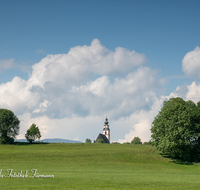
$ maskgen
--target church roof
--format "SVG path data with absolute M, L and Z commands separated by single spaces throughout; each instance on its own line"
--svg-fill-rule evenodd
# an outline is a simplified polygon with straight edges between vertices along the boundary
M 106 136 L 100 133 L 99 134 L 95 142 L 96 142 L 100 139 L 103 139 L 104 143 L 110 143 Z

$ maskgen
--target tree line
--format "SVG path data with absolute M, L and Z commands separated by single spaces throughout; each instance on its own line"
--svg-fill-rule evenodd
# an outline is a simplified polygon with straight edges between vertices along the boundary
M 139 144 L 148 145 L 151 143 L 147 142 L 142 143 L 141 139 L 138 137 L 134 137 L 131 142 L 126 142 L 123 144 Z M 103 139 L 99 139 L 95 142 L 98 143 L 104 143 Z M 92 143 L 91 139 L 88 139 L 88 137 L 85 141 L 85 143 Z M 116 145 L 116 142 L 115 143 Z

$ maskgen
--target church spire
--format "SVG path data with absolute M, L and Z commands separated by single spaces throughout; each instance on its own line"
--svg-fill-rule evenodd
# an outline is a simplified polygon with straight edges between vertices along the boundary
M 109 124 L 107 116 L 107 114 L 105 120 L 104 124 L 107 125 Z
M 108 119 L 106 114 L 105 123 L 104 121 L 103 135 L 105 135 L 109 141 L 110 143 L 110 132 Z

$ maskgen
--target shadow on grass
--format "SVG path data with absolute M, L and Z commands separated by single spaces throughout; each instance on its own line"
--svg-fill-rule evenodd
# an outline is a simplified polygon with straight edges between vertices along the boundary
M 162 157 L 171 159 L 170 163 L 171 162 L 172 162 L 176 164 L 185 165 L 193 165 L 193 163 L 191 162 L 184 161 L 179 159 L 173 158 L 165 154 L 160 153 L 160 154 Z
M 31 143 L 27 142 L 17 142 L 17 141 L 12 144 L 14 145 L 38 145 L 45 144 L 49 144 L 51 143 L 45 142 L 35 142 Z
M 176 159 L 172 160 L 171 162 L 182 165 L 193 165 L 193 163 L 192 162 L 188 162 Z

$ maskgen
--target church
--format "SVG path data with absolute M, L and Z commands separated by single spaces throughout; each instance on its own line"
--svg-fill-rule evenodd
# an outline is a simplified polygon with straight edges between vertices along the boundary
M 106 117 L 104 124 L 103 133 L 104 134 L 99 133 L 99 134 L 95 142 L 96 142 L 100 139 L 102 139 L 104 143 L 110 143 L 110 133 L 109 124 L 107 116 Z

